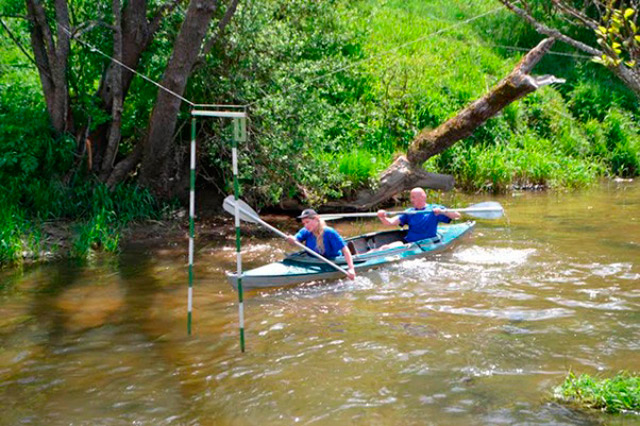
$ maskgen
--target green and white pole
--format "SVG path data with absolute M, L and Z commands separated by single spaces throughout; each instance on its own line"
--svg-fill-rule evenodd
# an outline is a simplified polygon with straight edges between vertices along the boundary
M 195 178 L 196 156 L 196 118 L 192 116 L 191 129 L 190 165 L 190 191 L 189 214 L 189 232 L 188 277 L 189 284 L 188 291 L 188 318 L 187 323 L 188 331 L 188 335 L 191 335 L 192 325 L 193 285 L 193 271 L 194 249 L 194 227 L 195 205 Z
M 238 106 L 225 106 L 229 108 L 242 108 L 242 111 L 200 110 L 191 110 L 192 124 L 190 191 L 190 226 L 189 249 L 189 278 L 188 301 L 188 334 L 191 335 L 192 321 L 193 277 L 194 243 L 195 192 L 196 140 L 196 117 L 230 118 L 234 120 L 234 136 L 232 150 L 234 195 L 236 200 L 240 197 L 238 174 L 237 147 L 238 143 L 247 141 L 246 126 L 246 108 Z M 236 204 L 235 218 L 236 238 L 239 309 L 240 341 L 241 351 L 245 352 L 244 325 L 244 312 L 243 299 L 240 230 L 240 213 Z M 195 107 L 213 107 L 217 108 L 226 107 L 223 105 L 195 105 Z
M 236 241 L 237 271 L 238 302 L 239 316 L 240 342 L 241 352 L 245 352 L 244 319 L 243 288 L 242 283 L 242 264 L 241 241 L 240 216 L 239 205 L 238 201 L 240 198 L 239 187 L 238 170 L 237 149 L 238 141 L 243 139 L 243 132 L 241 132 L 240 127 L 246 128 L 240 124 L 245 119 L 234 119 L 234 135 L 232 147 L 233 182 L 235 202 L 235 219 Z

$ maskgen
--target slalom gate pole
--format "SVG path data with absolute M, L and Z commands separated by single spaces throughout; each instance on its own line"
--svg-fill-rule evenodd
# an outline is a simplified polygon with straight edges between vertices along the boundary
M 244 317 L 243 291 L 242 282 L 242 264 L 241 241 L 240 218 L 240 213 L 238 203 L 239 198 L 240 200 L 238 173 L 237 148 L 239 138 L 241 140 L 239 128 L 240 124 L 238 119 L 234 119 L 234 135 L 232 149 L 233 175 L 233 182 L 235 202 L 235 219 L 236 241 L 237 271 L 238 302 L 239 316 L 239 322 L 240 342 L 241 352 L 245 352 Z
M 194 241 L 194 227 L 195 205 L 195 178 L 196 156 L 196 118 L 192 116 L 191 129 L 190 165 L 190 190 L 189 213 L 189 243 L 188 266 L 188 316 L 187 323 L 188 335 L 191 335 L 192 331 L 193 280 Z

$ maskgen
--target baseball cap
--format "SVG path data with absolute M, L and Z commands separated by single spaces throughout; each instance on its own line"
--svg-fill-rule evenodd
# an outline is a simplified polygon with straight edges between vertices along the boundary
M 311 218 L 318 216 L 317 212 L 315 210 L 311 209 L 306 209 L 302 211 L 301 215 L 300 215 L 297 217 L 298 219 Z

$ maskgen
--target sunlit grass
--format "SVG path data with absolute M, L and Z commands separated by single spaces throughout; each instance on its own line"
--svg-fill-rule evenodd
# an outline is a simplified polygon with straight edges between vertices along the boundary
M 629 373 L 621 373 L 612 378 L 607 379 L 594 377 L 584 374 L 577 377 L 572 371 L 562 384 L 554 389 L 554 397 L 561 401 L 587 408 L 605 411 L 609 413 L 632 412 L 640 413 L 640 377 Z

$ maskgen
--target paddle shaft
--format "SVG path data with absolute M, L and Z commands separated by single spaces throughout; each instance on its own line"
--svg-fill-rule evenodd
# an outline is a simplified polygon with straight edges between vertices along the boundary
M 318 215 L 325 220 L 330 219 L 354 217 L 373 217 L 377 216 L 377 212 L 367 212 L 363 213 L 334 214 Z M 443 211 L 463 213 L 472 212 L 481 212 L 500 211 L 495 207 L 469 207 L 471 208 L 449 209 L 440 209 Z M 411 211 L 396 211 L 386 212 L 386 216 L 390 216 L 404 214 L 412 215 L 415 214 L 424 214 L 429 213 L 433 211 L 433 209 L 427 209 L 429 210 Z
M 294 239 L 294 244 L 295 244 L 310 254 L 324 261 L 328 264 L 344 274 L 348 277 L 348 272 L 343 268 L 316 252 Z M 237 208 L 241 211 L 250 216 L 264 226 L 282 237 L 288 240 L 289 235 L 288 235 L 267 223 L 257 216 L 252 214 L 236 204 Z

